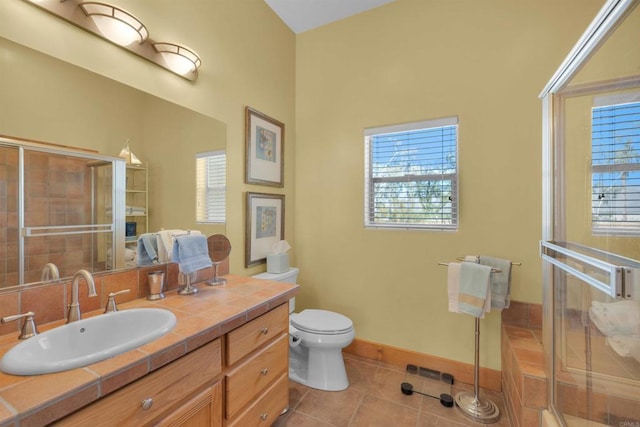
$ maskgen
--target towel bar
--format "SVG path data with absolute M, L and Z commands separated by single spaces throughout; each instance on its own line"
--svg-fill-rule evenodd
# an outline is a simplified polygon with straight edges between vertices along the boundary
M 491 272 L 492 273 L 497 273 L 502 272 L 502 270 L 495 268 L 492 267 Z M 443 262 L 439 262 L 436 264 L 443 266 L 447 266 L 450 264 L 448 263 Z
M 521 266 L 521 263 L 519 262 L 511 262 L 512 267 L 513 265 L 517 266 Z M 456 259 L 459 261 L 465 261 L 467 260 L 463 257 L 457 257 Z

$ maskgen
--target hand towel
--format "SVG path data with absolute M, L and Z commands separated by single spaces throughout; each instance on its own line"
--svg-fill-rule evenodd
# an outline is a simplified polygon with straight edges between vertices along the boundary
M 171 261 L 173 252 L 173 247 L 175 240 L 175 236 L 194 234 L 201 234 L 201 231 L 195 230 L 171 229 L 173 230 L 161 230 L 157 233 L 158 237 L 158 244 L 157 242 L 158 250 L 158 256 L 160 262 L 167 262 Z
M 447 284 L 448 296 L 448 308 L 450 312 L 459 313 L 459 305 L 458 301 L 459 291 L 460 273 L 461 267 L 460 263 L 449 263 L 448 268 Z
M 201 269 L 211 267 L 212 263 L 208 251 L 208 246 L 206 236 L 199 234 L 190 234 L 188 235 L 176 236 L 173 246 L 172 261 L 178 263 L 180 272 L 186 274 L 194 272 Z
M 155 234 L 151 233 L 147 233 L 141 235 L 138 239 L 137 246 L 137 250 L 138 254 L 137 259 L 137 265 L 140 266 L 150 265 L 158 263 L 157 246 L 157 240 Z
M 478 264 L 480 261 L 480 256 L 476 255 L 466 255 L 463 260 L 463 262 L 470 262 Z M 489 294 L 488 294 L 486 299 L 485 300 L 485 304 L 483 309 L 485 313 L 490 311 L 491 309 L 491 296 L 490 294 L 491 290 L 491 286 L 489 286 Z M 490 275 L 490 279 L 491 281 L 491 277 Z
M 162 230 L 157 233 L 158 239 L 158 250 L 159 260 L 162 262 L 171 261 L 172 256 L 173 252 L 173 244 L 175 239 L 174 235 L 188 234 L 185 230 L 180 230 L 177 229 L 173 230 Z
M 510 292 L 511 270 L 512 264 L 510 260 L 503 259 L 484 256 L 479 256 L 479 264 L 493 267 L 501 271 L 492 273 L 490 280 L 491 294 L 491 308 L 494 309 L 501 310 L 510 306 Z
M 490 296 L 489 292 L 490 284 L 491 267 L 469 262 L 463 262 L 460 269 L 459 304 L 459 312 L 469 314 L 478 317 L 484 317 L 485 309 L 485 304 Z

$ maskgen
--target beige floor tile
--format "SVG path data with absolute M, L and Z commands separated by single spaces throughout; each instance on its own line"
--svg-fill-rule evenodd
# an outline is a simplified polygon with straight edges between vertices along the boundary
M 290 412 L 279 418 L 274 425 L 278 427 L 305 427 L 309 426 L 328 427 L 374 427 L 378 426 L 391 427 L 449 427 L 480 426 L 487 425 L 474 422 L 465 416 L 455 406 L 450 408 L 444 407 L 437 398 L 426 397 L 416 393 L 410 396 L 404 395 L 400 388 L 401 383 L 407 381 L 408 374 L 399 368 L 391 369 L 383 364 L 361 358 L 345 355 L 345 364 L 350 383 L 348 390 L 337 392 L 327 392 L 310 388 L 290 381 Z M 500 409 L 502 419 L 490 426 L 505 427 L 510 426 L 502 394 L 481 389 L 479 394 L 483 398 L 490 398 Z M 473 391 L 473 386 L 457 383 L 451 389 L 452 396 L 461 391 Z M 415 390 L 423 390 L 420 377 L 410 376 Z
M 376 365 L 368 364 L 355 359 L 345 358 L 345 366 L 350 388 L 364 392 L 366 392 L 374 377 L 378 368 Z
M 415 426 L 418 418 L 418 411 L 414 409 L 392 402 L 369 395 L 367 395 L 358 409 L 352 421 L 348 426 L 355 427 L 387 427 L 391 425 L 400 426 Z
M 302 398 L 295 411 L 312 417 L 331 424 L 335 426 L 348 426 L 351 419 L 361 402 L 364 394 L 363 392 L 348 388 L 346 391 L 328 392 L 312 389 Z
M 334 425 L 325 422 L 321 420 L 294 411 L 289 414 L 285 416 L 280 417 L 273 425 L 273 427 L 329 427 Z
M 405 381 L 406 373 L 392 370 L 380 367 L 377 370 L 372 382 L 366 391 L 370 395 L 409 407 L 415 409 L 420 409 L 420 395 L 414 394 L 410 396 L 406 395 L 401 392 L 400 385 Z M 415 389 L 418 390 L 417 386 L 414 384 Z

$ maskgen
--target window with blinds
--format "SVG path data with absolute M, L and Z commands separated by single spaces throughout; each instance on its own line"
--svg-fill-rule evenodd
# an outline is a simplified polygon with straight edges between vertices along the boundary
M 224 151 L 217 151 L 213 152 L 196 154 L 196 222 L 201 223 L 224 223 L 226 220 L 226 155 Z
M 458 226 L 457 163 L 458 121 L 456 117 L 368 129 L 365 130 L 365 202 L 364 221 L 366 227 L 455 230 Z
M 629 93 L 595 98 L 592 110 L 592 229 L 595 234 L 602 232 L 640 234 L 640 93 Z

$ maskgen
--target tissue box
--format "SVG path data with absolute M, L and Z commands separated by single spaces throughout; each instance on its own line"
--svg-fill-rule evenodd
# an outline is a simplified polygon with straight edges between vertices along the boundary
M 267 272 L 275 274 L 284 273 L 289 270 L 289 257 L 287 253 L 282 254 L 275 254 L 267 255 Z

